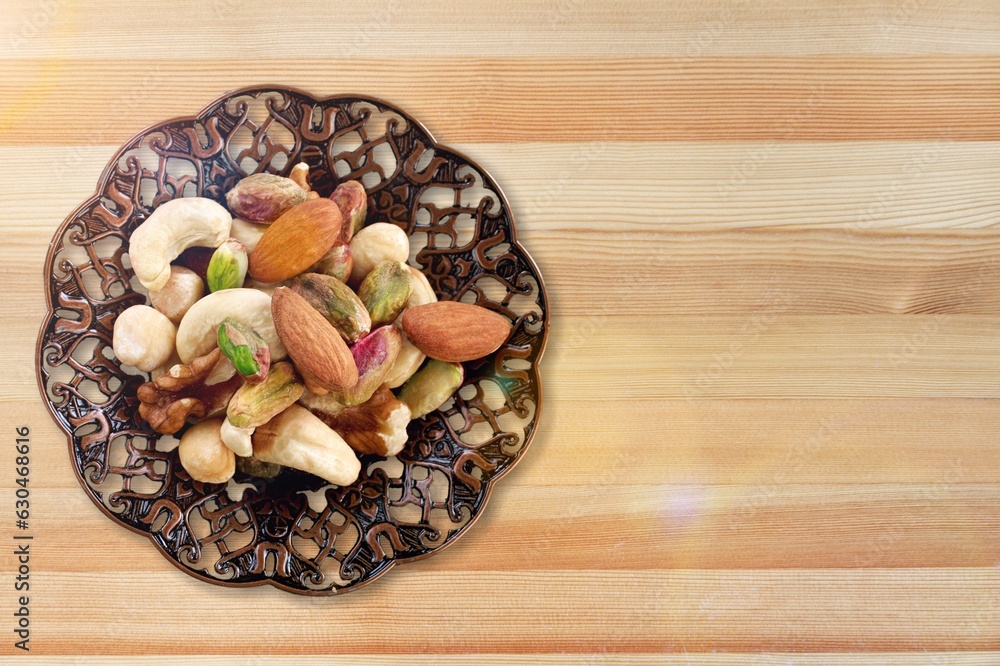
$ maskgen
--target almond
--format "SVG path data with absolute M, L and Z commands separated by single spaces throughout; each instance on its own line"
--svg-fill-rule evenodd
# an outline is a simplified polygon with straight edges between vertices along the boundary
M 409 340 L 423 353 L 433 359 L 450 362 L 462 362 L 477 359 L 492 353 L 504 343 L 509 335 L 511 327 L 509 321 L 501 315 L 479 306 L 451 301 L 442 301 L 411 307 L 405 311 L 402 318 L 402 326 Z
M 287 287 L 279 287 L 274 292 L 271 302 L 272 315 L 277 333 L 303 379 L 306 389 L 318 395 L 324 395 L 330 391 L 340 391 L 354 386 L 358 381 L 358 370 L 351 352 L 337 330 L 301 296 Z
M 267 283 L 284 281 L 304 272 L 323 257 L 336 241 L 341 233 L 342 221 L 340 210 L 336 203 L 324 198 L 303 202 L 291 208 L 280 216 L 263 234 L 249 257 L 249 273 L 256 280 Z

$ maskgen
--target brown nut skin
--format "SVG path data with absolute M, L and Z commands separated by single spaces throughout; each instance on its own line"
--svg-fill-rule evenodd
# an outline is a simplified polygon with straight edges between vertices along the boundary
M 176 365 L 166 374 L 153 381 L 142 384 L 136 392 L 140 403 L 138 410 L 140 417 L 148 422 L 153 429 L 162 434 L 171 435 L 178 431 L 189 418 L 196 419 L 211 417 L 224 411 L 231 398 L 242 383 L 242 379 L 235 373 L 217 383 L 210 384 L 213 372 L 224 359 L 219 349 L 215 348 L 207 355 L 197 358 L 187 365 Z
M 306 201 L 306 191 L 291 179 L 267 173 L 259 173 L 242 178 L 226 195 L 227 205 L 233 215 L 254 223 L 264 224 L 272 222 L 292 207 Z
M 280 217 L 264 232 L 250 256 L 248 268 L 250 276 L 258 281 L 268 283 L 279 282 L 292 278 L 305 271 L 319 261 L 337 240 L 342 227 L 342 218 L 338 206 L 328 199 L 319 198 L 294 206 Z
M 187 310 L 205 294 L 205 286 L 202 278 L 193 271 L 182 266 L 171 266 L 171 275 L 165 286 L 160 290 L 149 293 L 150 302 L 153 307 L 168 317 L 175 325 L 179 324 Z
M 509 321 L 503 316 L 479 306 L 453 301 L 439 301 L 409 308 L 403 314 L 402 325 L 407 337 L 419 350 L 432 359 L 457 363 L 479 359 L 497 350 L 508 338 L 511 328 Z
M 187 268 L 204 280 L 207 275 L 207 271 L 211 258 L 214 253 L 214 248 L 200 247 L 188 247 L 181 253 L 173 263 L 173 265 L 178 265 Z
M 395 397 L 387 387 L 381 385 L 367 401 L 359 405 L 333 409 L 323 409 L 323 400 L 315 400 L 303 404 L 315 415 L 341 436 L 356 453 L 383 456 L 395 455 L 401 451 L 407 439 L 406 427 L 412 415 L 408 405 Z
M 288 287 L 278 287 L 272 296 L 271 305 L 272 316 L 277 334 L 302 377 L 306 389 L 318 395 L 324 395 L 328 392 L 341 390 L 354 386 L 358 380 L 358 370 L 350 349 L 336 329 L 301 296 Z

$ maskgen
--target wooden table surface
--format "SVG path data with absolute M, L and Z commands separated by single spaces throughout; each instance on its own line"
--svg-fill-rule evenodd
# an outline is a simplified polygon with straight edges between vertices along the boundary
M 610 2 L 369 2 L 130 1 L 4 0 L 0 5 L 0 279 L 3 283 L 0 407 L 4 414 L 0 539 L 12 544 L 15 426 L 30 426 L 32 443 L 31 656 L 40 663 L 187 664 L 356 664 L 364 654 L 391 664 L 466 664 L 480 661 L 525 664 L 1000 664 L 1000 5 L 994 0 Z M 72 473 L 63 437 L 42 406 L 34 380 L 33 347 L 44 310 L 42 260 L 56 225 L 88 194 L 115 147 L 149 123 L 193 112 L 228 88 L 282 82 L 320 94 L 358 92 L 389 99 L 422 120 L 442 142 L 469 154 L 503 184 L 521 236 L 543 272 L 551 302 L 551 335 L 542 370 L 546 398 L 540 428 L 528 454 L 496 490 L 484 516 L 454 547 L 341 598 L 301 598 L 269 588 L 225 589 L 198 582 L 177 570 L 144 539 L 114 525 L 87 499 Z M 14 654 L 15 560 L 6 547 L 0 562 L 0 654 Z

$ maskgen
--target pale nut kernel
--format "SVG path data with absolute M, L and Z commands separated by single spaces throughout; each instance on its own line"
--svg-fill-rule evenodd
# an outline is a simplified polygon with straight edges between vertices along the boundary
M 191 270 L 181 266 L 171 266 L 171 275 L 163 289 L 149 293 L 151 305 L 157 310 L 167 316 L 174 325 L 179 323 L 190 307 L 204 295 L 204 283 L 201 277 Z
M 252 252 L 269 225 L 253 223 L 239 218 L 233 218 L 230 231 L 231 237 L 241 242 L 248 253 Z
M 361 472 L 361 463 L 343 438 L 305 408 L 294 404 L 265 424 L 257 427 L 252 438 L 254 457 L 261 461 L 294 468 L 316 475 L 338 486 L 345 486 L 355 482 Z
M 411 280 L 412 286 L 411 294 L 405 308 L 436 302 L 438 299 L 425 274 L 412 266 L 406 265 L 413 279 Z
M 238 456 L 247 457 L 252 456 L 253 451 L 252 446 L 252 435 L 255 429 L 254 427 L 238 427 L 232 424 L 227 418 L 222 421 L 220 432 L 220 436 L 224 444 Z
M 182 466 L 194 480 L 205 483 L 225 483 L 235 474 L 235 453 L 222 441 L 221 432 L 222 418 L 213 418 L 194 425 L 185 432 L 178 447 L 178 455 Z
M 350 280 L 352 285 L 358 285 L 376 265 L 384 261 L 391 261 L 406 262 L 409 256 L 409 241 L 404 231 L 398 226 L 388 223 L 375 223 L 362 228 L 352 239 L 349 245 L 353 262 Z
M 288 177 L 306 192 L 310 192 L 311 188 L 308 182 L 308 176 L 310 168 L 308 164 L 304 162 L 298 162 L 291 170 Z
M 255 289 L 240 288 L 220 291 L 207 295 L 190 308 L 178 327 L 176 343 L 179 357 L 185 363 L 208 353 L 217 346 L 218 327 L 226 317 L 232 317 L 253 329 L 268 343 L 272 363 L 279 361 L 286 357 L 286 352 L 275 330 L 271 314 L 271 296 Z
M 392 367 L 384 380 L 385 384 L 392 390 L 401 386 L 420 368 L 426 357 L 417 347 L 404 336 L 400 350 Z
M 150 372 L 164 365 L 171 357 L 174 352 L 176 330 L 174 325 L 164 314 L 149 306 L 143 305 L 135 305 L 122 312 L 115 321 L 113 336 L 113 350 L 116 356 L 121 362 L 135 367 L 144 372 Z
M 205 247 L 216 248 L 229 238 L 232 216 L 224 207 L 210 199 L 199 197 L 188 197 L 167 201 L 154 210 L 144 222 L 132 232 L 129 241 L 128 254 L 134 271 L 141 284 L 149 291 L 157 291 L 163 288 L 171 276 L 170 263 L 189 247 Z

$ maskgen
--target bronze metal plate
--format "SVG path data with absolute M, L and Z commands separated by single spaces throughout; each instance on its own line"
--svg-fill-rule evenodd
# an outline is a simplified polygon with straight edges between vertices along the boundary
M 517 241 L 510 207 L 495 181 L 469 158 L 436 142 L 419 122 L 382 100 L 354 95 L 320 98 L 292 88 L 271 86 L 235 90 L 216 99 L 197 115 L 168 121 L 140 132 L 116 153 L 99 179 L 96 193 L 61 223 L 45 260 L 47 311 L 36 349 L 38 386 L 53 417 L 68 435 L 71 461 L 86 493 L 112 520 L 147 537 L 179 569 L 208 582 L 230 586 L 272 585 L 299 594 L 326 595 L 359 589 L 401 563 L 429 556 L 456 540 L 481 515 L 493 486 L 524 454 L 537 426 L 541 398 L 538 365 L 547 337 L 547 300 L 538 269 Z M 369 222 L 390 222 L 404 229 L 418 249 L 412 262 L 426 274 L 439 298 L 477 303 L 509 317 L 514 329 L 506 344 L 490 357 L 466 364 L 466 383 L 442 409 L 410 423 L 407 447 L 395 458 L 364 457 L 362 475 L 351 487 L 334 487 L 309 474 L 287 470 L 270 482 L 239 475 L 227 484 L 202 484 L 191 479 L 178 463 L 175 439 L 158 437 L 137 415 L 136 389 L 148 376 L 120 366 L 111 349 L 115 317 L 129 306 L 147 301 L 126 258 L 129 234 L 161 203 L 180 196 L 205 196 L 224 203 L 224 193 L 243 176 L 257 172 L 285 173 L 300 160 L 309 163 L 311 186 L 326 197 L 342 179 L 361 179 L 370 194 Z

